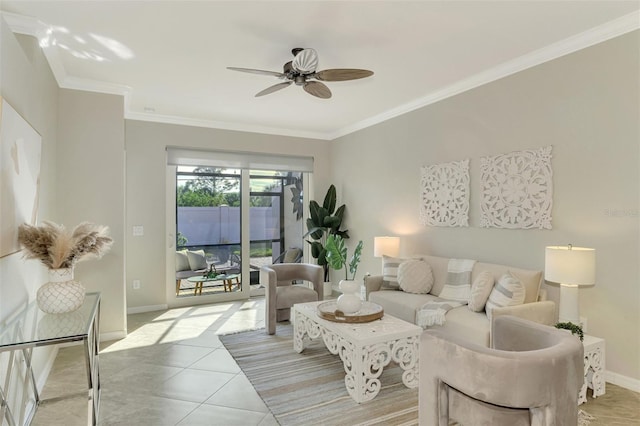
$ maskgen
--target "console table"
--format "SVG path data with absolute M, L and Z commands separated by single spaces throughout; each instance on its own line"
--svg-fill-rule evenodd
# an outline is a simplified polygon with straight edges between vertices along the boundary
M 100 398 L 99 347 L 100 292 L 87 293 L 83 305 L 76 311 L 64 314 L 46 314 L 38 308 L 35 302 L 31 303 L 5 324 L 0 325 L 0 353 L 7 352 L 6 374 L 0 383 L 0 424 L 3 417 L 9 426 L 30 424 L 39 405 L 79 395 L 78 393 L 44 400 L 40 398 L 32 365 L 32 350 L 36 347 L 75 342 L 83 342 L 87 375 L 88 389 L 79 394 L 88 396 L 88 425 L 93 426 L 97 424 Z
M 585 334 L 583 342 L 584 350 L 584 382 L 579 395 L 578 404 L 586 403 L 587 387 L 593 390 L 592 396 L 594 398 L 605 394 L 605 380 L 604 376 L 605 360 L 605 342 L 603 339 L 591 336 Z

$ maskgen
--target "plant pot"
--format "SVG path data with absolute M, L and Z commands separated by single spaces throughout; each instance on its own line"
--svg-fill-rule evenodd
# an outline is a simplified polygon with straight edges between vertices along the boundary
M 338 297 L 337 302 L 337 309 L 346 314 L 350 314 L 359 311 L 362 305 L 362 301 L 359 296 L 360 288 L 360 282 L 352 280 L 340 280 L 339 287 L 343 294 Z
M 81 283 L 73 279 L 73 268 L 66 268 L 62 269 L 49 269 L 49 282 L 40 287 L 37 293 L 36 299 L 38 307 L 44 312 L 52 314 L 58 314 L 72 312 L 80 308 L 84 302 L 85 294 L 85 288 Z

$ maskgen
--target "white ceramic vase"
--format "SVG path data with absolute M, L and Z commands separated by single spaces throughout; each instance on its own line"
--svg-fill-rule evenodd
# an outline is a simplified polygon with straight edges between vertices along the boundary
M 64 268 L 62 269 L 49 269 L 49 281 L 38 289 L 36 298 L 38 306 L 42 311 L 52 314 L 58 314 L 72 312 L 80 308 L 84 302 L 85 294 L 85 288 L 81 283 L 73 279 L 73 268 Z
M 359 296 L 360 284 L 358 281 L 350 280 L 340 280 L 339 287 L 343 294 L 338 297 L 337 302 L 337 309 L 346 314 L 351 314 L 359 311 L 362 305 L 362 301 Z

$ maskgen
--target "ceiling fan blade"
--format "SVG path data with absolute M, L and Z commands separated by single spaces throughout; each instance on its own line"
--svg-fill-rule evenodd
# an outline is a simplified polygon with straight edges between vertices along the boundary
M 298 52 L 295 56 L 292 62 L 292 67 L 297 71 L 302 74 L 309 74 L 313 73 L 317 69 L 318 63 L 318 56 L 315 50 L 310 48 L 306 48 Z
M 324 84 L 320 82 L 315 81 L 306 82 L 303 86 L 303 89 L 308 93 L 319 98 L 326 99 L 331 98 L 332 94 L 329 88 Z
M 279 78 L 283 78 L 287 76 L 286 75 L 282 73 L 278 72 L 262 70 L 246 68 L 230 67 L 226 68 L 230 70 L 243 72 L 255 74 L 266 75 L 274 76 Z
M 255 96 L 256 97 L 264 96 L 285 88 L 292 84 L 292 80 L 287 82 L 279 83 L 269 87 L 257 93 Z
M 373 75 L 374 74 L 371 70 L 357 69 L 328 69 L 317 72 L 312 76 L 317 79 L 323 81 L 344 81 L 365 78 Z

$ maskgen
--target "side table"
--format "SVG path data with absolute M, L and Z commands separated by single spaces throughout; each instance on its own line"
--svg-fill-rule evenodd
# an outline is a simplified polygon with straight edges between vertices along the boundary
M 0 325 L 0 353 L 7 353 L 8 362 L 2 365 L 4 370 L 0 375 L 0 424 L 9 426 L 30 425 L 38 406 L 75 396 L 82 395 L 87 398 L 88 415 L 87 422 L 88 426 L 96 426 L 98 419 L 101 391 L 99 368 L 99 348 L 100 292 L 87 293 L 83 305 L 76 311 L 64 314 L 47 314 L 40 310 L 34 301 L 28 305 L 12 319 L 8 323 Z M 41 399 L 32 365 L 33 349 L 39 347 L 80 341 L 84 347 L 87 381 L 86 389 L 77 393 L 48 399 Z
M 605 343 L 604 339 L 591 336 L 585 334 L 583 342 L 584 350 L 584 382 L 578 398 L 578 404 L 586 403 L 587 388 L 591 388 L 593 398 L 600 396 L 605 394 L 605 380 L 604 376 L 605 358 Z

